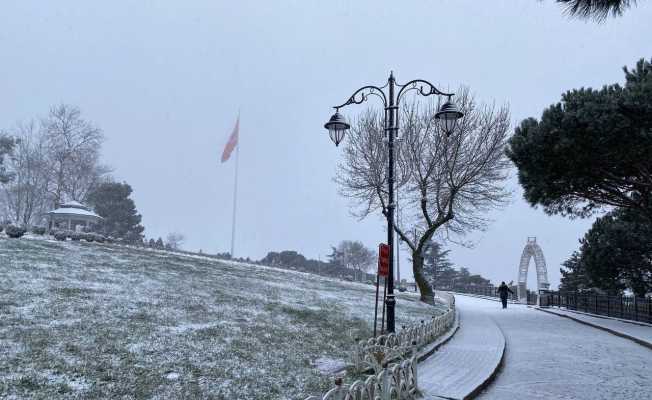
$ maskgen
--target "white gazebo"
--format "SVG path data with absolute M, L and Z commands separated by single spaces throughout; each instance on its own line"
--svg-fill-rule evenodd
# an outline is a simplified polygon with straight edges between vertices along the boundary
M 91 208 L 76 201 L 70 201 L 59 205 L 58 208 L 47 213 L 49 220 L 49 225 L 50 229 L 60 228 L 77 231 L 83 228 L 92 228 L 100 223 L 104 219 L 95 213 Z

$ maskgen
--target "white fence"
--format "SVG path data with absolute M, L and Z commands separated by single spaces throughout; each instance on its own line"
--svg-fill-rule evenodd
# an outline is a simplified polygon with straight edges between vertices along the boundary
M 383 335 L 358 342 L 353 352 L 352 356 L 354 368 L 359 373 L 373 368 L 374 373 L 363 380 L 357 380 L 350 385 L 345 385 L 339 377 L 335 381 L 336 387 L 327 392 L 324 396 L 310 396 L 305 400 L 369 400 L 410 399 L 416 397 L 417 389 L 417 377 L 418 349 L 433 341 L 447 331 L 453 324 L 455 320 L 455 298 L 451 294 L 438 292 L 438 296 L 448 303 L 449 308 L 443 315 L 435 316 L 428 322 L 422 321 L 417 325 L 401 329 L 398 333 L 394 333 Z

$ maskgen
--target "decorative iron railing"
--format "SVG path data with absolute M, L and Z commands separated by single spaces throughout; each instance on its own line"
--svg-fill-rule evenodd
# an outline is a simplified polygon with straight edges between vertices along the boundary
M 652 297 L 642 298 L 638 298 L 631 296 L 612 296 L 570 292 L 562 292 L 542 291 L 540 294 L 540 306 L 545 307 L 557 307 L 577 311 L 629 320 L 652 323 Z
M 349 385 L 343 384 L 341 378 L 335 379 L 336 386 L 326 393 L 323 397 L 317 396 L 310 396 L 305 400 L 381 400 L 408 399 L 415 398 L 417 394 L 417 362 L 416 354 L 410 358 L 399 363 L 393 364 L 368 377 L 364 380 L 358 380 Z
M 377 337 L 366 340 L 360 341 L 356 345 L 353 356 L 353 363 L 356 371 L 360 372 L 367 368 L 367 363 L 364 359 L 375 346 L 383 346 L 392 349 L 401 349 L 405 352 L 411 351 L 414 347 L 419 348 L 431 342 L 448 330 L 455 320 L 455 307 L 454 299 L 449 308 L 444 314 L 437 316 L 433 316 L 431 320 L 427 322 L 423 320 L 419 324 L 408 327 L 403 326 L 400 332 L 381 335 Z
M 455 297 L 447 293 L 438 293 L 438 297 L 444 299 L 448 305 L 447 311 L 443 315 L 435 316 L 428 322 L 423 321 L 415 326 L 403 327 L 399 332 L 383 335 L 358 342 L 352 356 L 354 369 L 358 373 L 373 371 L 366 379 L 359 379 L 349 385 L 344 384 L 341 377 L 336 378 L 334 387 L 322 396 L 310 396 L 305 400 L 393 400 L 410 399 L 416 397 L 417 391 L 417 376 L 418 350 L 425 345 L 429 344 L 448 330 L 453 324 L 455 320 Z

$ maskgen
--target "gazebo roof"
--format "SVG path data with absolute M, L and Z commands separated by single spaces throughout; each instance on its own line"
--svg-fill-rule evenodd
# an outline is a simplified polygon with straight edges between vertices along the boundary
M 74 216 L 90 218 L 97 219 L 104 219 L 92 211 L 90 207 L 84 205 L 76 201 L 70 201 L 60 205 L 60 207 L 47 213 L 48 215 L 53 216 Z
M 76 201 L 73 200 L 59 205 L 60 208 L 76 208 L 86 210 L 90 210 L 90 208 Z

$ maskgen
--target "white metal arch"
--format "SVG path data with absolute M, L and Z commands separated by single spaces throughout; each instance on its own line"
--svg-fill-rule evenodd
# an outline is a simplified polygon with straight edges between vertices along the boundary
M 528 237 L 526 245 L 521 256 L 519 268 L 518 285 L 517 289 L 519 301 L 525 301 L 527 298 L 527 277 L 530 259 L 534 258 L 537 274 L 537 282 L 538 290 L 548 290 L 550 285 L 548 281 L 546 262 L 542 251 L 540 247 L 536 242 L 536 237 Z

